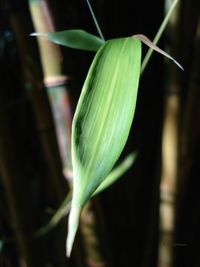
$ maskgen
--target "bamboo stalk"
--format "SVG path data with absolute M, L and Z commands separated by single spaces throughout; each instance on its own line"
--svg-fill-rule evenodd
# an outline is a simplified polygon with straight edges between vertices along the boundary
M 3 83 L 7 81 L 7 73 L 3 74 L 5 69 L 1 70 L 1 86 L 2 84 L 0 95 L 0 119 L 1 123 L 0 132 L 0 161 L 1 179 L 7 201 L 6 210 L 8 209 L 9 226 L 10 226 L 14 233 L 14 237 L 8 240 L 14 248 L 15 266 L 43 266 L 44 260 L 41 250 L 41 245 L 39 241 L 33 240 L 32 235 L 35 225 L 35 220 L 33 216 L 29 188 L 29 182 L 28 184 L 30 174 L 26 166 L 30 166 L 27 155 L 25 155 L 23 139 L 19 136 L 19 128 L 15 126 L 16 120 L 19 120 L 19 110 L 24 107 L 27 102 L 20 99 L 11 104 L 12 101 L 7 93 L 10 89 Z M 9 252 L 9 258 L 13 259 L 13 255 Z M 21 255 L 18 255 L 20 251 Z
M 26 22 L 23 17 L 17 12 L 10 15 L 11 24 L 15 34 L 21 59 L 24 72 L 25 85 L 28 90 L 28 94 L 31 101 L 36 120 L 39 135 L 43 150 L 47 173 L 46 185 L 44 186 L 45 190 L 44 194 L 47 199 L 57 207 L 58 207 L 63 200 L 67 185 L 64 179 L 64 176 L 62 170 L 62 164 L 59 151 L 54 128 L 54 124 L 51 111 L 46 93 L 43 89 L 43 83 L 33 63 L 34 56 L 30 44 L 30 38 L 28 35 L 29 31 L 26 27 Z M 51 233 L 50 241 L 54 244 L 50 246 L 54 250 L 53 257 L 49 254 L 46 255 L 46 263 L 48 260 L 51 256 L 51 261 L 56 261 L 59 266 L 66 266 L 66 260 L 64 256 L 64 249 L 57 249 L 58 245 L 64 246 L 65 242 L 66 228 L 66 224 L 63 222 L 58 228 L 53 231 L 53 237 Z M 47 249 L 48 245 L 44 239 L 40 240 L 44 243 L 42 248 Z
M 183 108 L 182 124 L 180 140 L 181 144 L 180 157 L 181 162 L 186 166 L 186 162 L 190 161 L 190 156 L 188 155 L 192 152 L 189 151 L 192 146 L 192 142 L 196 139 L 192 139 L 189 137 L 192 126 L 194 128 L 193 121 L 193 117 L 197 108 L 198 92 L 195 88 L 198 83 L 198 45 L 199 31 L 198 26 L 199 22 L 199 12 L 200 4 L 198 0 L 191 1 L 185 0 L 182 5 L 180 24 L 182 25 L 180 27 L 185 40 L 186 40 L 181 50 L 184 61 L 187 67 L 187 75 L 183 76 L 180 82 L 184 85 L 185 100 L 186 98 L 185 104 Z M 185 179 L 188 176 L 184 174 L 184 171 L 182 171 L 183 177 L 181 183 L 184 187 Z
M 53 114 L 59 148 L 65 173 L 71 173 L 71 157 L 70 153 L 71 149 L 70 147 L 71 133 L 71 117 L 72 117 L 67 85 L 69 77 L 68 77 L 62 73 L 62 58 L 60 48 L 56 45 L 42 38 L 38 38 L 38 41 L 43 70 L 44 78 L 44 83 L 47 90 L 47 93 Z M 35 0 L 30 0 L 29 3 L 31 14 L 35 29 L 38 32 L 50 32 L 55 30 L 53 23 L 52 17 L 49 6 L 48 1 L 42 0 L 41 1 Z
M 161 267 L 173 267 L 173 253 L 174 231 L 174 223 L 176 191 L 177 175 L 177 159 L 178 137 L 178 125 L 179 103 L 179 99 L 178 95 L 173 93 L 166 97 L 165 110 L 162 144 L 162 169 L 160 189 L 160 239 L 159 243 L 158 266 Z
M 191 258 L 194 259 L 194 265 L 199 266 L 199 255 L 194 251 L 198 245 L 198 240 L 196 236 L 199 230 L 198 221 L 199 221 L 197 208 L 199 196 L 196 190 L 196 182 L 198 179 L 197 167 L 199 163 L 199 149 L 200 117 L 200 78 L 199 74 L 200 66 L 200 18 L 198 13 L 198 21 L 191 26 L 196 28 L 196 35 L 189 41 L 193 43 L 192 57 L 188 58 L 187 61 L 190 67 L 190 75 L 184 76 L 183 78 L 185 86 L 185 94 L 186 94 L 183 108 L 182 123 L 180 133 L 180 164 L 179 192 L 179 197 L 177 201 L 177 241 L 183 243 L 187 250 L 187 253 L 183 254 L 177 254 L 176 261 L 177 265 L 181 265 L 185 264 L 185 266 L 190 265 L 191 261 Z M 191 31 L 190 27 L 186 31 Z M 192 33 L 184 33 L 188 35 Z M 196 2 L 197 6 L 200 3 Z M 187 242 L 192 239 L 192 242 Z
M 187 98 L 187 102 L 185 108 L 183 124 L 182 131 L 183 129 L 182 143 L 183 147 L 182 151 L 182 155 L 183 159 L 189 160 L 193 153 L 195 149 L 197 140 L 197 137 L 199 130 L 198 116 L 199 112 L 199 95 L 200 97 L 199 88 L 200 82 L 199 75 L 200 53 L 199 45 L 200 43 L 200 17 L 196 26 L 196 36 L 194 42 L 194 57 L 191 64 L 191 73 L 189 82 L 188 87 Z
M 183 235 L 179 235 L 179 229 L 182 229 L 182 221 L 181 215 L 186 213 L 183 198 L 186 197 L 188 178 L 192 178 L 188 176 L 191 166 L 192 146 L 194 149 L 197 130 L 195 129 L 199 123 L 195 123 L 195 118 L 198 107 L 199 92 L 198 88 L 199 66 L 199 59 L 198 52 L 199 48 L 198 31 L 196 32 L 198 25 L 200 2 L 195 0 L 195 1 L 184 0 L 180 2 L 180 8 L 174 19 L 170 34 L 172 35 L 172 46 L 175 50 L 175 54 L 181 59 L 185 68 L 184 76 L 176 70 L 170 72 L 171 75 L 170 86 L 180 90 L 179 94 L 181 95 L 184 104 L 180 107 L 180 99 L 177 98 L 177 110 L 181 109 L 182 113 L 178 121 L 181 122 L 179 134 L 176 138 L 178 141 L 178 151 L 175 153 L 178 160 L 176 168 L 174 166 L 174 177 L 176 172 L 177 179 L 176 179 L 174 188 L 171 195 L 171 217 L 171 228 L 169 240 L 172 245 L 168 250 L 168 265 L 172 267 L 175 262 L 175 252 L 177 236 L 179 242 L 184 239 Z M 174 210 L 175 192 L 178 193 L 176 208 Z M 197 42 L 197 50 L 193 50 L 194 38 Z M 187 265 L 187 263 L 178 256 L 176 260 L 183 262 Z M 176 237 L 175 235 L 175 229 L 178 234 Z M 174 221 L 176 221 L 176 228 L 175 228 Z M 175 244 L 173 249 L 173 241 L 174 240 Z M 171 254 L 171 260 L 169 259 Z
M 66 171 L 64 172 L 70 173 L 71 167 L 70 143 L 71 119 L 71 108 L 69 102 L 69 98 L 67 89 L 66 84 L 68 78 L 62 74 L 61 55 L 60 49 L 58 46 L 51 43 L 45 40 L 38 40 L 39 44 L 40 55 L 42 63 L 43 72 L 45 89 L 47 90 L 47 94 L 52 111 L 59 149 L 62 163 L 61 162 L 62 167 L 60 167 Z M 31 13 L 32 18 L 34 25 L 36 31 L 43 32 L 53 31 L 54 27 L 49 7 L 47 1 L 29 1 L 29 6 Z M 64 252 L 65 242 L 66 230 L 62 229 L 62 232 L 59 232 L 59 238 L 54 238 L 54 250 L 57 255 L 55 260 L 58 262 L 60 261 L 61 266 L 64 266 L 66 261 Z M 48 152 L 53 153 L 53 150 Z
M 56 199 L 57 204 L 56 205 L 60 204 L 64 197 L 64 189 L 61 158 L 60 160 L 56 137 L 54 129 L 54 124 L 52 116 L 51 111 L 45 91 L 41 89 L 43 89 L 43 82 L 42 82 L 39 74 L 35 68 L 35 65 L 31 62 L 33 62 L 33 57 L 31 54 L 31 48 L 30 41 L 28 37 L 28 29 L 25 28 L 26 22 L 20 14 L 16 13 L 10 13 L 10 20 L 13 31 L 15 35 L 22 64 L 22 69 L 24 72 L 25 86 L 29 95 L 35 115 L 36 120 L 38 129 L 39 136 L 41 141 L 46 162 L 48 166 L 48 175 L 50 182 L 50 186 L 52 193 Z
M 176 199 L 178 178 L 178 159 L 179 137 L 179 133 L 178 129 L 179 125 L 180 99 L 180 93 L 179 85 L 177 77 L 180 76 L 177 70 L 174 70 L 174 66 L 171 66 L 171 68 L 166 68 L 169 73 L 168 74 L 167 88 L 166 93 L 164 111 L 163 125 L 162 140 L 162 152 L 161 175 L 160 189 L 159 228 L 159 234 L 158 261 L 158 267 L 174 267 L 174 254 L 175 232 Z M 179 9 L 177 9 L 173 17 L 171 17 L 169 25 L 176 28 L 174 24 L 177 24 L 178 19 Z M 175 38 L 174 42 L 177 40 L 174 28 L 170 34 Z M 174 71 L 178 75 L 174 75 Z M 177 46 L 177 43 L 173 44 Z

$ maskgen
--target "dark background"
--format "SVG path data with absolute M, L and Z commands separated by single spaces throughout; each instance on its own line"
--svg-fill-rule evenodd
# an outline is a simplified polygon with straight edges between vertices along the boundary
M 200 219 L 199 204 L 200 126 L 199 94 L 200 86 L 200 57 L 199 42 L 200 35 L 196 33 L 200 26 L 198 21 L 200 12 L 198 0 L 182 0 L 176 27 L 169 27 L 159 43 L 160 48 L 167 47 L 172 55 L 184 66 L 186 71 L 182 72 L 173 67 L 169 66 L 173 63 L 164 60 L 162 56 L 155 53 L 141 78 L 140 83 L 136 112 L 130 136 L 121 158 L 134 150 L 139 150 L 139 155 L 137 161 L 124 177 L 100 195 L 97 200 L 101 218 L 98 222 L 103 230 L 101 235 L 106 266 L 117 267 L 135 266 L 140 267 L 156 266 L 159 242 L 159 187 L 161 172 L 161 153 L 162 131 L 164 116 L 164 103 L 169 94 L 168 85 L 175 83 L 179 89 L 177 93 L 180 101 L 178 160 L 177 164 L 178 170 L 175 242 L 186 244 L 186 246 L 174 246 L 175 258 L 174 266 L 185 266 L 196 267 L 200 266 L 199 251 Z M 0 251 L 0 266 L 23 266 L 23 260 L 27 258 L 21 252 L 21 244 L 16 234 L 16 228 L 21 227 L 22 231 L 30 217 L 32 226 L 29 236 L 37 229 L 49 221 L 52 213 L 47 213 L 47 209 L 54 210 L 60 206 L 63 196 L 56 200 L 53 187 L 48 183 L 48 169 L 41 144 L 40 132 L 37 128 L 29 90 L 24 89 L 25 85 L 23 74 L 22 60 L 10 16 L 18 14 L 26 24 L 24 35 L 30 39 L 31 51 L 37 66 L 38 75 L 42 78 L 42 68 L 37 43 L 35 37 L 28 37 L 29 33 L 34 32 L 27 1 L 10 1 L 2 0 L 0 9 L 0 154 L 0 237 L 3 247 Z M 99 0 L 91 2 L 105 38 L 108 39 L 141 33 L 153 39 L 163 19 L 164 13 L 164 1 L 137 1 Z M 79 245 L 76 246 L 71 260 L 65 260 L 64 251 L 64 243 L 60 241 L 60 225 L 39 240 L 29 240 L 32 250 L 26 253 L 34 254 L 35 262 L 29 266 L 93 266 L 85 263 Z M 49 1 L 57 30 L 79 28 L 84 29 L 98 35 L 86 2 L 78 0 L 56 1 Z M 93 57 L 93 53 L 77 51 L 62 47 L 64 73 L 70 76 L 69 92 L 73 111 L 76 104 L 86 74 Z M 18 198 L 17 205 L 13 209 L 19 209 L 22 215 L 21 225 L 13 225 L 12 209 L 9 205 L 7 187 L 10 182 L 14 196 L 13 201 Z M 63 176 L 61 183 L 66 194 L 69 188 Z M 66 234 L 65 229 L 61 239 L 65 239 Z M 143 47 L 143 56 L 148 49 Z M 44 93 L 45 103 L 49 104 Z M 66 228 L 66 218 L 63 222 Z

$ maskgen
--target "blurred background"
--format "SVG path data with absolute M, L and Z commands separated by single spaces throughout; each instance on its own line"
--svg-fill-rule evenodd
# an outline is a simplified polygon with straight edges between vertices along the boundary
M 81 224 L 71 258 L 67 259 L 65 255 L 65 243 L 67 232 L 67 215 L 62 218 L 56 226 L 39 236 L 35 234 L 41 227 L 47 224 L 70 190 L 71 167 L 70 150 L 70 130 L 73 114 L 87 71 L 94 56 L 93 52 L 84 52 L 54 45 L 46 41 L 29 35 L 34 32 L 46 32 L 80 28 L 92 33 L 98 35 L 86 1 L 82 0 L 28 0 L 1 0 L 0 5 L 0 267 L 38 267 L 42 266 L 55 267 L 123 267 L 130 266 L 151 267 L 200 267 L 200 208 L 199 180 L 200 166 L 200 0 L 180 0 L 158 45 L 175 57 L 184 68 L 184 72 L 155 52 L 141 77 L 135 117 L 129 139 L 120 160 L 133 151 L 140 152 L 134 164 L 119 181 L 90 201 L 81 219 Z M 141 33 L 153 39 L 166 13 L 173 1 L 169 0 L 144 1 L 90 0 L 104 36 L 108 39 Z M 147 52 L 147 48 L 143 46 L 143 56 Z

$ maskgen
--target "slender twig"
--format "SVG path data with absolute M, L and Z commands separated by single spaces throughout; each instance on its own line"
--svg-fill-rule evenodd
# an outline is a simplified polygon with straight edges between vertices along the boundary
M 104 40 L 105 40 L 105 39 L 99 25 L 93 10 L 91 5 L 89 1 L 90 0 L 86 0 L 87 3 L 91 14 L 93 19 L 98 32 L 100 37 Z
M 173 12 L 175 8 L 179 1 L 180 0 L 175 0 L 172 4 L 170 8 L 165 17 L 165 18 L 162 23 L 153 41 L 154 44 L 156 45 L 160 39 L 166 27 Z M 153 51 L 154 50 L 150 48 L 147 53 L 142 63 L 141 70 L 141 74 L 142 74 L 146 67 L 152 55 Z

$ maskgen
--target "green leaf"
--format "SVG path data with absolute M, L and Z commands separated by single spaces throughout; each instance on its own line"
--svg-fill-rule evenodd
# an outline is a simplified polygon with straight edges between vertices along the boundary
M 94 193 L 93 195 L 95 195 L 101 192 L 110 186 L 115 182 L 121 177 L 123 176 L 126 171 L 128 171 L 133 164 L 136 158 L 138 153 L 136 152 L 134 153 L 132 153 L 125 158 L 119 165 L 115 167 L 102 183 L 100 185 Z
M 61 45 L 71 48 L 79 49 L 88 51 L 92 51 L 96 52 L 105 42 L 104 40 L 83 30 L 77 29 L 72 29 L 74 30 L 69 30 L 57 32 L 39 33 L 34 33 L 30 35 L 33 36 L 44 37 L 46 38 L 52 42 Z
M 147 37 L 146 36 L 141 34 L 136 34 L 138 35 L 134 35 L 132 36 L 140 40 L 141 41 L 151 49 L 161 54 L 167 58 L 171 60 L 182 70 L 184 70 L 182 66 L 171 56 L 163 50 L 161 49 L 156 45 Z M 148 61 L 146 62 L 145 62 L 143 66 L 145 66 L 142 68 L 144 68 Z
M 126 143 L 134 116 L 140 74 L 141 56 L 141 41 L 133 37 L 108 40 L 100 49 L 97 53 L 89 70 L 75 113 L 72 125 L 72 160 L 74 177 L 73 182 L 73 191 L 72 206 L 69 218 L 69 226 L 67 242 L 67 255 L 70 255 L 81 212 L 86 203 L 105 179 L 110 172 L 120 155 Z

